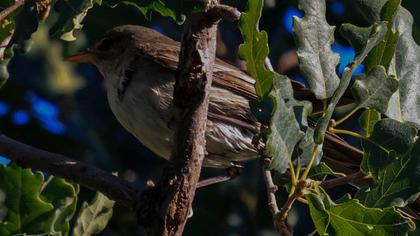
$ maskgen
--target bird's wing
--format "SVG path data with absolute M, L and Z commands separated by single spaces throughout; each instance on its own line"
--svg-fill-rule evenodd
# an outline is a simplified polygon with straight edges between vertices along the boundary
M 254 87 L 254 80 L 248 75 L 240 69 L 217 58 L 215 62 L 213 81 L 214 86 L 232 91 L 232 92 L 249 100 L 257 98 Z M 338 136 L 332 133 L 327 132 L 326 142 L 324 150 L 324 157 L 325 161 L 332 165 L 337 165 L 336 161 L 337 151 L 343 155 L 343 161 L 337 166 L 342 166 L 344 172 L 349 172 L 353 171 L 345 168 L 352 168 L 360 163 L 362 156 L 362 152 L 350 145 Z M 148 56 L 157 63 L 168 69 L 176 70 L 178 64 L 180 45 L 178 41 L 168 40 L 163 43 L 161 48 L 151 47 L 147 48 L 147 44 L 143 44 L 143 48 L 142 53 Z M 235 111 L 222 111 L 209 107 L 208 117 L 210 118 L 241 127 L 253 132 L 258 132 L 258 123 L 251 117 L 249 109 L 243 112 L 249 113 L 246 117 L 235 115 Z M 318 106 L 322 111 L 322 103 L 315 99 L 311 91 L 298 82 L 292 81 L 295 97 L 300 100 L 311 100 L 316 111 Z M 349 164 L 349 159 L 351 164 L 349 167 L 342 164 L 344 163 Z M 346 104 L 350 102 L 346 100 L 341 103 Z M 315 122 L 310 122 L 313 127 Z

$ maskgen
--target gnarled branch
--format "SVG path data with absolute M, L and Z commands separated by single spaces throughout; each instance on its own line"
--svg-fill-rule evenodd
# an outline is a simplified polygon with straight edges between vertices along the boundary
M 63 155 L 49 152 L 36 148 L 12 139 L 3 134 L 0 134 L 0 154 L 15 162 L 21 166 L 35 169 L 46 172 L 55 176 L 67 179 L 74 182 L 94 190 L 100 191 L 108 197 L 127 207 L 133 207 L 136 201 L 137 190 L 131 183 L 98 168 L 69 158 Z

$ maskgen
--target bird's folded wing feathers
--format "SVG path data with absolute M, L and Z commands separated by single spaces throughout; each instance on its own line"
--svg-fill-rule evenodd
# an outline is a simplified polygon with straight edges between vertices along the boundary
M 247 74 L 236 67 L 216 58 L 213 77 L 213 85 L 222 88 L 229 90 L 236 94 L 244 97 L 250 100 L 257 98 L 254 87 L 254 80 Z M 166 38 L 164 42 L 159 42 L 162 46 L 161 48 L 151 47 L 150 44 L 157 42 L 142 43 L 141 50 L 141 54 L 148 56 L 154 61 L 164 67 L 175 71 L 178 65 L 180 46 L 179 42 Z M 348 163 L 350 159 L 352 164 L 345 168 L 352 168 L 360 163 L 363 153 L 359 150 L 350 145 L 338 136 L 327 131 L 326 146 L 324 153 L 325 156 L 330 157 L 334 160 L 331 164 L 335 164 L 337 153 L 330 152 L 335 149 L 344 156 L 343 161 Z M 238 126 L 253 132 L 258 132 L 258 123 L 252 117 L 234 116 L 210 108 L 208 114 L 209 118 L 222 121 L 222 122 Z M 315 108 L 320 101 L 316 100 L 311 91 L 298 82 L 292 81 L 295 97 L 300 100 L 309 100 L 313 102 Z M 351 102 L 346 100 L 342 103 L 346 104 Z M 314 122 L 310 122 L 313 127 Z M 329 159 L 326 159 L 326 161 L 330 163 Z

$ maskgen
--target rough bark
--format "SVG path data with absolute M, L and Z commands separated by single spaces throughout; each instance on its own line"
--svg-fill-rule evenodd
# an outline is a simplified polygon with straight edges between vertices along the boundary
M 209 90 L 211 86 L 216 47 L 216 41 L 217 23 L 220 19 L 214 11 L 209 11 L 217 2 L 211 1 L 206 12 L 193 14 L 189 16 L 184 26 L 181 50 L 174 91 L 174 99 L 173 103 L 175 108 L 174 116 L 177 123 L 174 139 L 175 144 L 172 154 L 173 167 L 166 174 L 166 178 L 153 189 L 150 189 L 143 194 L 138 213 L 140 224 L 144 225 L 149 235 L 182 235 L 192 203 L 199 178 L 203 161 L 206 154 L 206 144 L 205 135 L 207 114 L 209 99 Z
M 115 200 L 119 203 L 128 207 L 133 207 L 136 199 L 136 193 L 138 190 L 131 183 L 98 168 L 69 158 L 63 155 L 53 153 L 42 150 L 17 141 L 10 138 L 0 133 L 0 155 L 4 156 L 21 166 L 43 171 L 58 177 L 64 178 L 94 190 L 101 192 L 111 199 Z

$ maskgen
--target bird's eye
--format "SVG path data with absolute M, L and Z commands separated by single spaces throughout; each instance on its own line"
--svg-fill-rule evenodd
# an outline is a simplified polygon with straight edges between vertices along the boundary
M 114 38 L 106 38 L 104 39 L 100 42 L 96 48 L 98 49 L 96 50 L 103 51 L 107 51 L 115 44 L 117 40 Z

